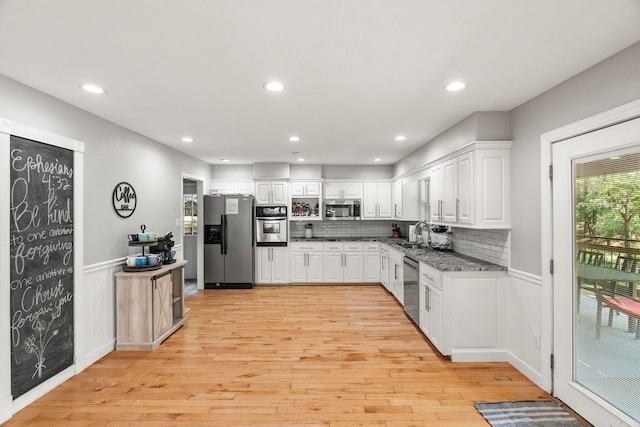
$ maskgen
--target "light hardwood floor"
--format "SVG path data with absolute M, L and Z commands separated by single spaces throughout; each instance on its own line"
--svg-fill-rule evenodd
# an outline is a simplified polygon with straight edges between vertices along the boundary
M 499 401 L 551 398 L 507 363 L 453 363 L 438 354 L 405 315 L 400 305 L 381 286 L 303 286 L 277 287 L 259 286 L 251 290 L 211 290 L 197 293 L 187 300 L 189 322 L 153 352 L 115 351 L 15 415 L 5 426 L 39 425 L 90 426 L 329 426 L 410 426 L 487 427 L 487 423 L 472 405 L 477 401 Z

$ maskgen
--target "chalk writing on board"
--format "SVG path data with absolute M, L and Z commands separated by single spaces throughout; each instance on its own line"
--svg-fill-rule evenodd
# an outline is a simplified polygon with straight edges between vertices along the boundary
M 73 244 L 74 231 L 73 222 L 73 151 L 22 138 L 11 136 L 10 157 L 10 237 L 11 261 L 10 265 L 11 345 L 11 374 L 12 396 L 16 398 L 73 364 L 74 335 L 73 314 L 74 281 Z

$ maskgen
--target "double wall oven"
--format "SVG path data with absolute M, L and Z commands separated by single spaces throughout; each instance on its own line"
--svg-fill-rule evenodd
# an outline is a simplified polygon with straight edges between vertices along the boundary
M 255 206 L 256 236 L 256 246 L 287 246 L 288 238 L 288 227 L 287 206 Z

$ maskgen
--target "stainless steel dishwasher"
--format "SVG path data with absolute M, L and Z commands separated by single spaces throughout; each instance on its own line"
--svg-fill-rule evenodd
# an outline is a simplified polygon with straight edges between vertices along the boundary
M 419 297 L 418 274 L 418 262 L 404 255 L 403 264 L 403 269 L 404 277 L 403 281 L 404 293 L 404 310 L 419 328 Z

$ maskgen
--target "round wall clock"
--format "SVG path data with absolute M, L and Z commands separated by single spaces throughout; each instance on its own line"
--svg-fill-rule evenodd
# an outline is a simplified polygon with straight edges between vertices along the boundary
M 123 218 L 128 218 L 134 213 L 137 203 L 137 199 L 135 191 L 132 185 L 126 182 L 121 182 L 116 185 L 113 191 L 112 198 L 113 206 L 116 213 Z

